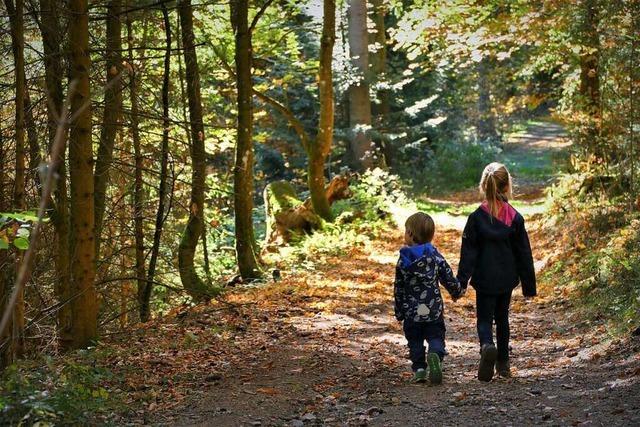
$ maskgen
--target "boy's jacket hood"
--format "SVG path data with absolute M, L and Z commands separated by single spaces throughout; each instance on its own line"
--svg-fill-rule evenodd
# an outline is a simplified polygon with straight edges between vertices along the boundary
M 401 264 L 403 268 L 407 268 L 413 263 L 419 259 L 426 256 L 431 256 L 435 254 L 435 249 L 431 243 L 427 243 L 422 245 L 408 246 L 404 247 L 400 250 L 400 254 Z

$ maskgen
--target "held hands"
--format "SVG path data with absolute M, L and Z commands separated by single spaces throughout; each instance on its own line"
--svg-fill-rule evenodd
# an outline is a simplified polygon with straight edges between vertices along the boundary
M 466 294 L 467 290 L 466 288 L 462 288 L 461 292 L 455 297 L 452 297 L 452 299 L 455 303 L 456 302 L 460 299 Z

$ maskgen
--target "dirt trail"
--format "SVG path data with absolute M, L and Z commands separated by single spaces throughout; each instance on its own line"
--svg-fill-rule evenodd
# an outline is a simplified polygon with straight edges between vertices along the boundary
M 519 288 L 515 291 L 511 317 L 513 378 L 495 380 L 487 385 L 476 381 L 478 347 L 475 329 L 475 302 L 473 291 L 456 303 L 446 299 L 447 344 L 448 354 L 444 366 L 444 384 L 440 386 L 411 385 L 405 342 L 400 326 L 392 316 L 392 283 L 397 251 L 401 244 L 400 233 L 389 233 L 368 246 L 341 257 L 329 258 L 315 275 L 290 273 L 273 289 L 272 298 L 284 298 L 280 309 L 263 309 L 264 323 L 258 326 L 262 344 L 255 346 L 255 336 L 236 336 L 234 345 L 247 350 L 244 361 L 227 369 L 222 376 L 197 388 L 186 406 L 159 414 L 153 423 L 172 425 L 230 426 L 249 425 L 301 426 L 305 425 L 410 426 L 450 425 L 527 425 L 540 424 L 563 425 L 640 425 L 640 365 L 638 340 L 621 343 L 605 340 L 606 332 L 602 327 L 591 327 L 568 315 L 564 301 L 551 285 L 542 286 L 540 299 L 525 303 Z M 542 125 L 529 130 L 526 137 L 511 141 L 505 150 L 547 150 L 559 144 L 560 129 Z M 453 265 L 457 265 L 461 221 L 440 221 L 434 243 Z M 545 249 L 540 247 L 536 218 L 528 218 L 535 254 L 539 260 Z M 472 196 L 454 195 L 450 202 L 456 202 Z M 533 194 L 539 194 L 539 189 L 530 183 Z

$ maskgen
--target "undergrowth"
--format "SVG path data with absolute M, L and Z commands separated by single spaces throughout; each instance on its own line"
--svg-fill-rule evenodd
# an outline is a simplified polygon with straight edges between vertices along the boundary
M 300 267 L 311 269 L 318 262 L 322 262 L 325 256 L 338 255 L 348 252 L 352 248 L 365 246 L 391 226 L 403 224 L 405 219 L 418 208 L 407 197 L 399 177 L 381 169 L 374 169 L 364 173 L 351 186 L 353 196 L 349 199 L 336 202 L 333 207 L 335 221 L 331 223 L 323 222 L 323 227 L 310 235 L 302 235 L 294 238 L 289 246 L 280 249 L 275 263 L 279 265 L 287 265 L 295 269 Z
M 475 186 L 479 180 L 483 169 L 485 165 L 495 160 L 501 150 L 496 144 L 487 143 L 468 142 L 461 147 L 461 143 L 445 142 L 437 146 L 426 161 L 421 169 L 413 169 L 404 173 L 413 184 L 415 190 L 420 193 L 428 193 L 434 195 L 444 194 L 451 191 L 462 190 Z
M 551 191 L 549 216 L 555 230 L 553 239 L 556 243 L 559 254 L 552 265 L 544 272 L 543 280 L 564 291 L 583 321 L 601 321 L 607 324 L 612 335 L 626 334 L 640 325 L 640 215 L 636 212 L 630 212 L 623 199 L 579 192 L 585 177 L 578 174 L 566 175 Z
M 109 384 L 117 380 L 109 369 L 97 366 L 96 360 L 103 356 L 93 350 L 74 353 L 61 358 L 53 358 L 49 356 L 33 360 L 24 360 L 5 369 L 0 380 L 0 425 L 84 425 L 96 423 L 99 418 L 101 424 L 109 424 L 109 414 L 119 408 L 118 400 L 114 395 Z

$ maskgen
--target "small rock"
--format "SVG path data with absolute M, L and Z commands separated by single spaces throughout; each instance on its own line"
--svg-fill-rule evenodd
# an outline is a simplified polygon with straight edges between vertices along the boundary
M 304 426 L 304 422 L 298 419 L 296 419 L 291 422 L 291 427 L 302 427 Z
M 380 408 L 373 406 L 375 407 L 371 407 L 366 410 L 365 413 L 370 416 L 375 416 L 383 413 L 384 411 Z
M 261 426 L 262 424 L 262 422 L 257 420 L 255 421 L 251 421 L 250 424 L 252 426 Z
M 312 413 L 305 413 L 301 418 L 301 420 L 306 421 L 314 421 L 318 418 Z

